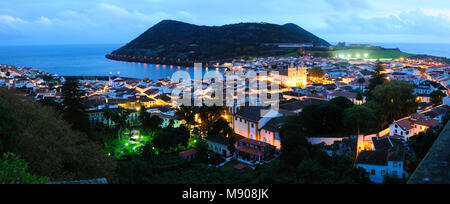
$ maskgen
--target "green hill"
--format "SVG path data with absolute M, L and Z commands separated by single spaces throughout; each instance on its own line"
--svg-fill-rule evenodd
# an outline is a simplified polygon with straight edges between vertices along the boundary
M 201 61 L 205 62 L 210 61 L 227 59 L 244 56 L 264 56 L 284 54 L 294 51 L 291 49 L 279 48 L 275 46 L 266 46 L 267 43 L 313 43 L 317 46 L 328 46 L 331 44 L 294 24 L 279 25 L 264 23 L 243 23 L 220 26 L 201 26 L 170 20 L 166 20 L 157 24 L 126 45 L 108 55 L 107 58 L 118 60 L 156 63 L 179 64 L 187 63 L 195 61 Z

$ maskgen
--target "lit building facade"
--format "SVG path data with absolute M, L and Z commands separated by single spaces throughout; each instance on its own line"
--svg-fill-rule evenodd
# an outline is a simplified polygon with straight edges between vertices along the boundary
M 279 79 L 280 83 L 284 86 L 293 88 L 297 87 L 306 88 L 307 84 L 307 68 L 304 66 L 294 66 L 294 64 L 290 64 L 292 65 L 286 70 L 288 71 L 284 70 L 279 71 Z

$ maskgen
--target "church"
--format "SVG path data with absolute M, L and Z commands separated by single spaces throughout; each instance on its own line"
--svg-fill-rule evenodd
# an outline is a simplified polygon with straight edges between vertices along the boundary
M 280 70 L 279 73 L 279 79 L 281 83 L 281 85 L 288 87 L 295 88 L 297 87 L 306 88 L 307 84 L 307 67 L 302 65 L 300 66 L 296 66 L 292 63 L 288 69 L 286 70 Z

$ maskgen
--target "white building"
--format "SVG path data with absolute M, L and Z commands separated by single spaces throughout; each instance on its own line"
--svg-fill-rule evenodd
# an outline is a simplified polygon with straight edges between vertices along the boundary
M 402 119 L 398 121 L 394 121 L 390 126 L 390 136 L 392 136 L 404 139 L 404 140 L 408 140 L 409 138 L 414 136 L 429 129 L 430 127 L 434 127 L 440 125 L 440 121 L 435 119 L 429 118 L 423 115 L 418 114 L 414 114 L 410 116 L 410 117 Z
M 228 146 L 229 146 L 228 139 L 222 136 L 210 136 L 206 138 L 206 143 L 207 141 L 209 151 L 213 152 L 227 158 L 233 156 L 233 154 L 229 151 Z
M 291 112 L 281 110 L 277 111 L 266 108 L 260 107 L 245 106 L 245 107 L 236 108 L 236 109 L 232 114 L 230 119 L 231 125 L 235 133 L 244 137 L 248 138 L 273 145 L 279 149 L 281 148 L 281 142 L 279 136 L 279 129 L 281 126 L 285 116 L 295 115 Z
M 408 173 L 404 169 L 404 157 L 403 153 L 399 152 L 374 151 L 373 151 L 364 151 L 359 154 L 357 161 L 357 168 L 361 168 L 365 170 L 365 171 L 369 176 L 369 178 L 372 182 L 380 184 L 384 182 L 386 177 L 388 176 L 400 179 L 405 179 L 408 177 Z

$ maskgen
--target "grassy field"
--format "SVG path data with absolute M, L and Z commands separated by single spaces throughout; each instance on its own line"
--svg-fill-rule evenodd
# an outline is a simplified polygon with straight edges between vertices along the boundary
M 395 50 L 372 49 L 343 49 L 345 50 L 325 51 L 306 51 L 306 53 L 316 56 L 338 58 L 349 59 L 347 58 L 354 59 L 390 59 L 405 58 L 413 56 L 407 53 Z M 279 57 L 293 57 L 298 56 L 298 52 L 292 52 Z
M 331 51 L 331 53 L 332 57 L 356 59 L 383 59 L 390 58 L 394 59 L 399 58 L 404 58 L 412 56 L 412 55 L 407 53 L 395 50 L 370 49 L 345 49 L 347 50 L 343 50 Z

